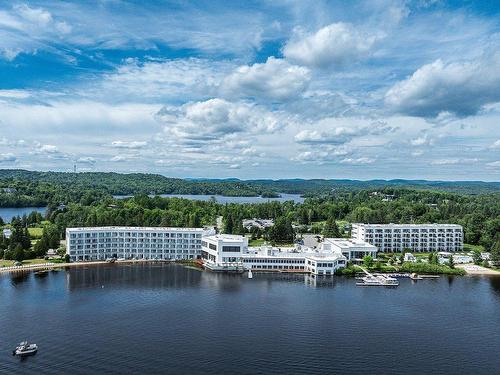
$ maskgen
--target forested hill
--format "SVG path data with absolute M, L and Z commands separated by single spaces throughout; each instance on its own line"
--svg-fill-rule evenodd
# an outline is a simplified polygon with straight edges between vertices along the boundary
M 81 173 L 47 172 L 7 169 L 0 169 L 0 183 L 3 188 L 9 181 L 20 180 L 43 183 L 62 184 L 103 190 L 111 194 L 136 194 L 141 193 L 170 194 L 219 194 L 231 196 L 253 196 L 268 192 L 273 193 L 286 193 L 309 194 L 314 195 L 327 193 L 337 189 L 347 190 L 394 188 L 405 188 L 429 190 L 435 190 L 471 194 L 491 193 L 500 191 L 500 182 L 464 181 L 443 181 L 409 180 L 396 179 L 392 180 L 370 180 L 366 181 L 342 179 L 293 179 L 271 180 L 267 179 L 253 180 L 223 179 L 187 179 L 171 178 L 156 174 L 135 173 L 129 174 L 124 174 L 109 172 L 85 172 Z

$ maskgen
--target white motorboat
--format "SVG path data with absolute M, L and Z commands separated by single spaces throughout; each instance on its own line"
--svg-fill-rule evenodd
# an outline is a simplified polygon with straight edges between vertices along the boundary
M 253 275 L 251 269 L 248 271 L 248 278 L 251 279 L 253 278 Z
M 38 348 L 36 344 L 30 344 L 26 341 L 22 341 L 13 351 L 13 355 L 16 356 L 26 356 L 35 354 L 37 352 Z
M 383 275 L 368 275 L 359 279 L 361 281 L 356 283 L 357 286 L 397 286 L 399 285 L 399 281 L 395 278 Z

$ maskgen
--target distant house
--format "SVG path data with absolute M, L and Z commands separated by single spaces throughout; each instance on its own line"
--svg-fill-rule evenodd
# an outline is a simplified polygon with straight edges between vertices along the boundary
M 12 234 L 12 230 L 7 228 L 5 229 L 3 229 L 3 236 L 8 239 L 10 238 Z
M 14 188 L 6 187 L 8 188 L 2 188 L 2 190 L 3 192 L 8 194 L 12 194 L 17 192 L 18 191 Z
M 260 229 L 265 229 L 274 226 L 274 220 L 272 219 L 260 219 L 254 218 L 252 219 L 244 219 L 242 222 L 243 227 L 248 230 L 249 230 L 254 227 Z

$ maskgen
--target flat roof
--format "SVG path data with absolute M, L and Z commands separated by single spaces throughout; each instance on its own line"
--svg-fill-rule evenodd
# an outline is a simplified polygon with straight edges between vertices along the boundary
M 223 234 L 217 234 L 215 235 L 205 236 L 204 239 L 213 240 L 217 241 L 220 240 L 230 241 L 235 242 L 244 241 L 246 237 L 244 236 L 239 235 Z
M 67 231 L 74 232 L 79 232 L 102 231 L 152 231 L 150 232 L 157 231 L 177 231 L 184 232 L 193 231 L 202 232 L 206 229 L 202 228 L 192 228 L 170 227 L 142 227 L 120 226 L 104 226 L 100 227 L 84 227 L 66 228 Z
M 432 226 L 435 227 L 451 227 L 462 228 L 462 226 L 458 224 L 431 223 L 423 224 L 397 224 L 393 223 L 385 224 L 377 224 L 357 223 L 353 223 L 352 225 L 360 226 L 381 227 L 379 228 L 390 227 L 405 227 L 416 228 Z

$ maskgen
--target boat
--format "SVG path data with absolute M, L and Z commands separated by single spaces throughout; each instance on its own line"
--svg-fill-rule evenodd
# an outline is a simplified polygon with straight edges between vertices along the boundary
M 251 269 L 248 271 L 248 278 L 251 279 L 253 278 L 253 275 Z
M 373 275 L 368 275 L 357 280 L 361 280 L 355 284 L 358 286 L 378 286 L 395 287 L 399 285 L 399 281 L 395 278 L 387 276 L 381 275 L 377 276 Z
M 26 341 L 22 341 L 13 351 L 12 354 L 15 356 L 25 356 L 32 355 L 36 354 L 36 353 L 38 349 L 37 344 L 30 344 Z

